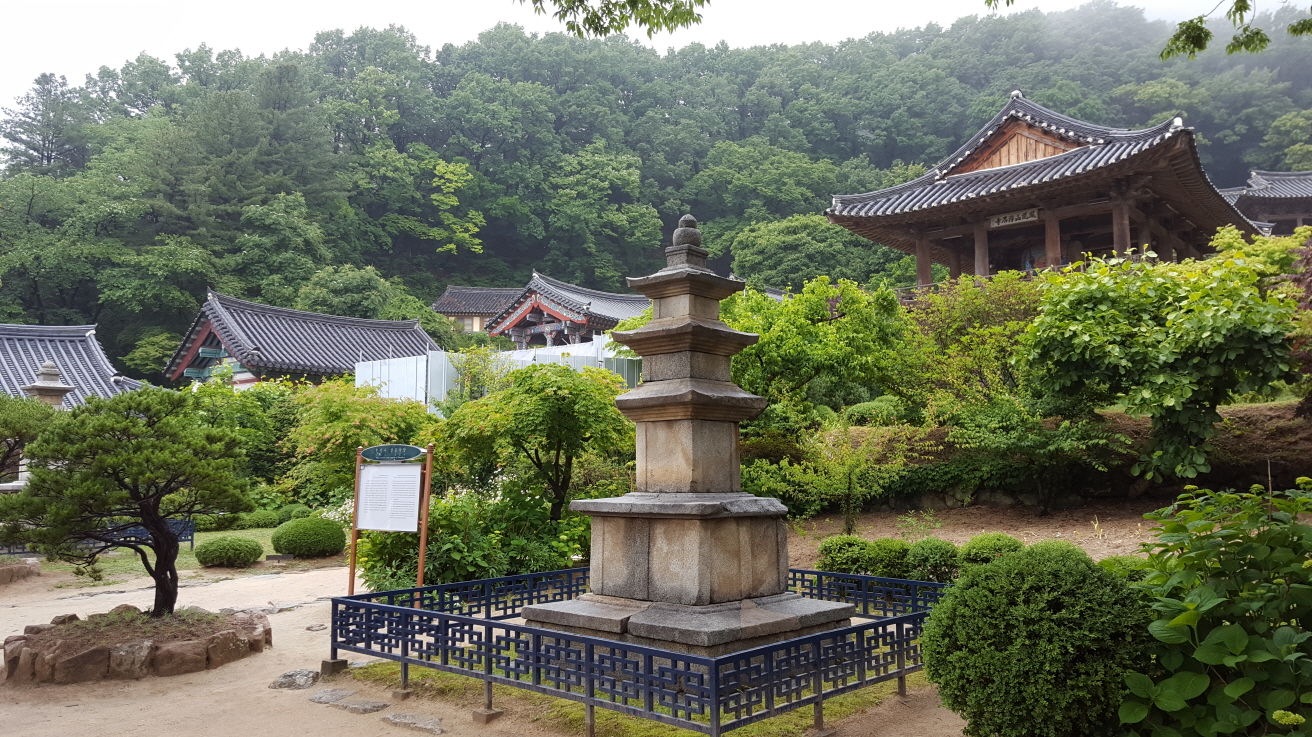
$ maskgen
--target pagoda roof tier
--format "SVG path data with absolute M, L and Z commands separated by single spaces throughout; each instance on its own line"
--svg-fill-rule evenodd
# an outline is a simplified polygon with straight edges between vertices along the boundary
M 109 397 L 141 388 L 141 382 L 118 375 L 95 336 L 96 325 L 59 326 L 0 324 L 0 391 L 15 397 L 28 396 L 22 387 L 34 384 L 42 364 L 47 361 L 53 362 L 61 373 L 63 382 L 74 388 L 62 398 L 62 405 L 68 409 L 84 404 L 91 397 Z
M 423 355 L 441 349 L 415 320 L 390 321 L 344 317 L 278 307 L 251 302 L 210 291 L 188 334 L 166 366 L 165 375 L 172 380 L 180 379 L 186 369 L 207 367 L 224 352 L 252 372 L 302 374 L 322 376 L 352 373 L 357 362 Z

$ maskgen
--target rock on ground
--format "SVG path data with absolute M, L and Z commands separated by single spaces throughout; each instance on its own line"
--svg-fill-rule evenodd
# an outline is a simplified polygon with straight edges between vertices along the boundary
M 337 702 L 353 696 L 356 692 L 352 690 L 334 688 L 323 690 L 310 697 L 310 701 L 314 703 L 327 704 Z
M 380 711 L 389 707 L 390 703 L 379 701 L 375 701 L 361 700 L 359 701 L 341 701 L 333 703 L 332 706 L 357 714 L 366 714 Z
M 421 715 L 394 713 L 382 717 L 382 721 L 398 726 L 417 731 L 426 732 L 432 734 L 443 734 L 442 723 L 440 718 Z
M 300 690 L 310 688 L 317 683 L 320 677 L 320 672 L 300 669 L 286 672 L 269 685 L 269 689 L 289 689 Z

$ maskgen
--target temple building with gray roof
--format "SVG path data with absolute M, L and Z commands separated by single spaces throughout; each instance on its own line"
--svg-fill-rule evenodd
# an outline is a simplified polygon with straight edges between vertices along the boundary
M 352 373 L 357 362 L 424 355 L 441 349 L 421 327 L 418 320 L 386 321 L 335 316 L 255 303 L 210 291 L 186 336 L 163 370 L 168 381 L 205 380 L 219 365 L 231 366 L 235 385 L 241 386 L 255 383 L 264 378 L 288 377 L 315 380 Z
M 1195 134 L 1178 118 L 1139 131 L 1109 127 L 1077 120 L 1027 100 L 1018 90 L 1000 111 L 960 149 L 914 180 L 875 192 L 835 196 L 826 214 L 830 221 L 866 238 L 916 256 L 918 285 L 931 284 L 933 263 L 946 265 L 951 276 L 993 274 L 1003 270 L 1031 270 L 1053 267 L 1081 259 L 1085 253 L 1107 255 L 1149 250 L 1167 261 L 1202 255 L 1219 226 L 1232 225 L 1250 237 L 1259 233 L 1253 222 L 1209 181 L 1199 159 Z

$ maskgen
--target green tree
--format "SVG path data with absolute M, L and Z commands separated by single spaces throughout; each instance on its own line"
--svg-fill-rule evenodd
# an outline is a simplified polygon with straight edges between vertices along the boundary
M 904 254 L 874 243 L 846 229 L 831 224 L 821 215 L 797 215 L 781 220 L 756 223 L 739 231 L 732 241 L 733 267 L 736 274 L 750 281 L 775 288 L 800 290 L 804 284 L 819 276 L 865 283 L 903 258 Z
M 19 99 L 19 108 L 2 110 L 7 119 L 0 124 L 0 139 L 6 141 L 0 152 L 5 155 L 7 170 L 68 175 L 85 165 L 88 153 L 86 136 L 82 129 L 92 121 L 78 100 L 77 91 L 69 87 L 65 77 L 46 73 L 37 77 L 31 90 Z
M 1224 5 L 1224 18 L 1234 27 L 1234 33 L 1226 47 L 1227 55 L 1242 52 L 1257 53 L 1266 50 L 1271 41 L 1270 37 L 1263 29 L 1253 25 L 1257 14 L 1256 4 L 1248 0 L 1230 0 L 1218 4 L 1207 14 L 1194 17 L 1178 23 L 1175 31 L 1160 54 L 1162 61 L 1181 56 L 1192 59 L 1207 49 L 1214 37 L 1214 32 L 1209 26 L 1209 17 Z M 1293 21 L 1285 29 L 1290 36 L 1301 36 L 1312 35 L 1312 16 Z M 1001 3 L 1010 7 L 1016 0 L 984 0 L 987 6 L 996 10 Z
M 1152 418 L 1153 439 L 1133 471 L 1151 479 L 1168 476 L 1191 478 L 1209 470 L 1206 444 L 1221 418 L 1215 409 L 1234 394 L 1262 390 L 1272 382 L 1287 377 L 1292 367 L 1286 335 L 1293 312 L 1291 303 L 1259 290 L 1259 271 L 1246 259 L 1235 257 L 1196 262 L 1152 264 L 1128 259 L 1099 260 L 1045 275 L 1042 312 L 1029 329 L 1028 359 L 1037 373 L 1035 382 L 1061 395 L 1102 388 L 1123 399 L 1128 413 Z
M 516 457 L 530 464 L 550 503 L 550 520 L 560 520 L 571 493 L 576 459 L 585 452 L 604 452 L 632 443 L 633 428 L 615 406 L 614 399 L 622 391 L 622 382 L 614 373 L 589 366 L 579 373 L 564 364 L 536 364 L 508 374 L 509 388 L 461 405 L 443 427 L 454 448 L 472 461 L 494 457 Z
M 660 31 L 673 31 L 699 23 L 702 17 L 696 10 L 706 5 L 707 0 L 520 0 L 521 4 L 530 1 L 537 14 L 547 14 L 549 5 L 555 10 L 551 14 L 563 23 L 569 33 L 582 37 L 589 35 L 603 37 L 622 32 L 631 24 L 646 30 L 649 37 Z
M 299 291 L 294 304 L 295 309 L 365 319 L 398 320 L 418 319 L 422 328 L 443 348 L 452 345 L 454 329 L 450 320 L 436 313 L 428 306 L 409 293 L 398 281 L 385 281 L 372 265 L 359 269 L 347 264 L 340 267 L 326 267 L 315 273 Z
M 106 399 L 94 398 L 63 416 L 26 447 L 31 477 L 23 492 L 0 499 L 0 540 L 32 543 L 59 559 L 90 564 L 107 549 L 122 547 L 134 551 L 156 584 L 152 618 L 172 615 L 178 594 L 177 557 L 180 543 L 169 522 L 199 515 L 240 511 L 250 506 L 232 472 L 241 457 L 238 437 L 231 431 L 198 424 L 190 395 L 149 387 Z M 146 534 L 124 535 L 137 527 Z
M 293 394 L 294 419 L 282 444 L 283 451 L 291 457 L 289 470 L 278 481 L 277 485 L 288 499 L 316 507 L 337 505 L 350 497 L 353 484 L 356 448 L 391 443 L 417 443 L 430 432 L 434 420 L 422 402 L 390 399 L 379 396 L 377 386 L 356 387 L 352 379 L 331 379 Z
M 166 332 L 152 332 L 137 341 L 132 351 L 119 359 L 123 364 L 145 375 L 150 376 L 161 373 L 167 362 L 175 352 L 182 340 L 182 335 Z
M 771 404 L 762 415 L 744 426 L 751 432 L 776 430 L 794 436 L 801 427 L 813 423 L 813 405 L 806 394 L 810 384 L 824 377 L 859 386 L 875 385 L 887 374 L 889 357 L 902 328 L 898 305 L 891 291 L 882 287 L 870 292 L 862 291 L 855 282 L 818 277 L 807 283 L 799 293 L 781 301 L 750 288 L 722 302 L 722 320 L 735 329 L 760 335 L 759 341 L 732 358 L 732 375 L 735 382 L 748 391 L 768 398 Z
M 56 409 L 35 398 L 20 398 L 5 394 L 0 396 L 0 482 L 10 482 L 15 480 L 20 461 L 23 456 L 24 447 L 37 438 L 42 431 L 56 418 Z

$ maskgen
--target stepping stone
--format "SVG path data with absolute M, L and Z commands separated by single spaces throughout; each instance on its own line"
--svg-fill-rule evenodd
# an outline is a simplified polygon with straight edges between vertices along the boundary
M 367 714 L 380 711 L 389 707 L 390 703 L 375 701 L 340 701 L 332 703 L 332 706 L 343 709 L 349 712 L 357 714 Z
M 310 697 L 310 701 L 314 703 L 327 704 L 334 703 L 353 696 L 356 692 L 351 690 L 341 689 L 333 689 L 323 690 Z
M 381 717 L 384 722 L 416 731 L 426 732 L 430 734 L 444 734 L 440 718 L 421 715 L 397 713 Z
M 294 670 L 285 673 L 270 684 L 269 689 L 286 689 L 301 690 L 311 688 L 320 678 L 320 672 L 305 670 Z

